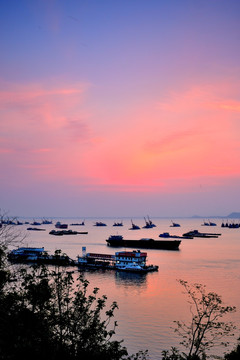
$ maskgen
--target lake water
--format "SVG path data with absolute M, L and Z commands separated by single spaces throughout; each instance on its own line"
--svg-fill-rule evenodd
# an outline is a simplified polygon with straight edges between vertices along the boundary
M 110 235 L 121 234 L 127 239 L 139 239 L 145 237 L 151 237 L 157 240 L 160 233 L 167 232 L 171 234 L 180 235 L 187 231 L 195 229 L 204 232 L 222 233 L 219 238 L 204 238 L 182 239 L 179 251 L 153 250 L 142 250 L 148 253 L 148 263 L 159 265 L 159 271 L 146 274 L 137 274 L 107 270 L 85 272 L 85 277 L 90 281 L 91 287 L 100 287 L 100 294 L 106 294 L 109 302 L 117 301 L 119 308 L 115 313 L 114 320 L 118 321 L 117 334 L 117 340 L 124 339 L 124 344 L 131 354 L 148 348 L 151 360 L 161 359 L 161 352 L 174 346 L 179 347 L 180 338 L 173 332 L 174 320 L 182 320 L 187 322 L 191 319 L 189 306 L 186 295 L 182 293 L 183 289 L 176 279 L 182 279 L 192 283 L 200 283 L 206 285 L 208 291 L 212 291 L 222 296 L 225 305 L 237 306 L 237 312 L 230 317 L 238 327 L 235 338 L 231 340 L 230 350 L 240 335 L 239 327 L 240 317 L 240 229 L 222 228 L 220 219 L 210 219 L 218 224 L 213 227 L 201 226 L 202 219 L 175 219 L 182 227 L 170 227 L 172 219 L 151 218 L 157 227 L 151 229 L 129 230 L 131 226 L 131 219 L 85 219 L 85 226 L 69 226 L 70 229 L 81 231 L 88 231 L 88 235 L 54 236 L 49 234 L 57 220 L 68 224 L 80 222 L 84 219 L 54 219 L 53 225 L 41 225 L 47 231 L 27 231 L 28 235 L 24 242 L 29 246 L 44 246 L 51 254 L 57 249 L 61 249 L 74 259 L 82 253 L 82 246 L 86 246 L 88 252 L 111 254 L 124 248 L 117 249 L 106 245 L 106 240 Z M 141 227 L 145 225 L 144 218 L 134 218 L 133 222 Z M 113 227 L 113 222 L 123 220 L 124 227 Z M 93 226 L 96 221 L 102 221 L 108 225 L 104 227 Z M 223 350 L 215 347 L 214 353 L 222 356 Z

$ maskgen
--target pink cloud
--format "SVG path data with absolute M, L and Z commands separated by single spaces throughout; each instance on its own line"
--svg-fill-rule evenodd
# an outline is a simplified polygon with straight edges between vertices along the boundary
M 225 183 L 227 178 L 234 178 L 240 174 L 240 154 L 239 141 L 236 135 L 236 119 L 229 113 L 228 117 L 219 104 L 229 103 L 229 87 L 224 90 L 224 86 L 196 86 L 184 92 L 172 93 L 162 101 L 152 104 L 143 104 L 124 121 L 112 139 L 108 140 L 92 152 L 92 165 L 89 174 L 98 178 L 99 184 L 121 186 L 128 189 L 135 185 L 135 189 L 161 189 L 166 192 L 166 188 L 181 187 L 185 184 L 197 184 L 200 178 L 217 180 L 219 176 Z
M 1 124 L 2 136 L 2 164 L 13 164 L 24 181 L 52 181 L 77 186 L 88 191 L 97 190 L 127 192 L 163 192 L 192 189 L 196 189 L 200 183 L 211 184 L 219 182 L 227 183 L 227 179 L 239 177 L 240 169 L 240 150 L 235 109 L 240 105 L 232 99 L 228 88 L 224 94 L 224 88 L 201 86 L 191 88 L 187 91 L 171 93 L 158 101 L 146 102 L 135 108 L 127 107 L 119 116 L 114 107 L 108 112 L 107 103 L 104 110 L 89 110 L 91 105 L 86 106 L 85 100 L 87 85 L 61 86 L 26 85 L 9 87 L 6 91 L 0 92 L 0 110 L 3 120 Z M 231 110 L 225 106 L 231 106 Z
M 92 132 L 89 123 L 90 113 L 84 107 L 84 99 L 88 86 L 84 84 L 79 84 L 67 86 L 47 86 L 42 84 L 14 85 L 1 83 L 0 89 L 0 112 L 1 120 L 0 159 L 2 167 L 11 166 L 15 168 L 15 173 L 21 174 L 23 181 L 28 182 L 25 177 L 25 172 L 27 168 L 31 172 L 31 176 L 28 175 L 29 182 L 38 177 L 49 179 L 56 177 L 64 177 L 71 176 L 75 171 L 76 162 L 81 158 L 82 147 L 91 145 L 91 136 L 95 136 Z M 64 175 L 63 172 L 63 163 L 64 165 Z

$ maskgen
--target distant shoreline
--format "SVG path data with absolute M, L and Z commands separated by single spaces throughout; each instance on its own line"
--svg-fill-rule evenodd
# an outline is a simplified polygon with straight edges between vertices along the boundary
M 134 216 L 8 216 L 11 218 L 27 219 L 32 218 L 41 219 L 45 218 L 52 219 L 70 219 L 68 218 L 75 219 L 97 219 L 95 218 L 102 219 L 129 219 L 133 218 L 136 219 L 140 218 L 144 218 L 146 215 L 138 215 Z M 227 215 L 204 215 L 182 216 L 151 216 L 151 218 L 156 219 L 224 219 L 228 218 L 233 219 L 240 219 L 240 212 L 233 212 Z

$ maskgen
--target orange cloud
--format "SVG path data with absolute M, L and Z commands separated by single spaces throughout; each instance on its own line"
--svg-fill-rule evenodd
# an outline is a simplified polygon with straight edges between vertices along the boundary
M 235 111 L 236 112 L 240 112 L 240 102 L 231 102 L 228 104 L 224 104 L 220 105 L 221 108 L 227 110 Z

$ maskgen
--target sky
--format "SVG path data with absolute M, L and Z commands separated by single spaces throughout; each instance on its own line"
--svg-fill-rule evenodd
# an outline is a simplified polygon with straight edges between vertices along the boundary
M 240 210 L 240 2 L 235 0 L 13 0 L 0 0 L 0 208 L 16 216 L 112 217 L 135 216 L 180 217 L 196 215 L 225 215 Z

